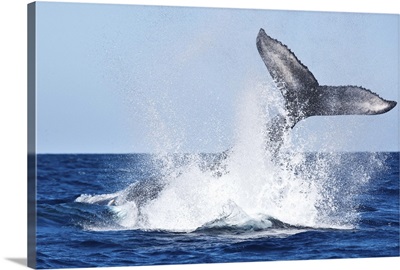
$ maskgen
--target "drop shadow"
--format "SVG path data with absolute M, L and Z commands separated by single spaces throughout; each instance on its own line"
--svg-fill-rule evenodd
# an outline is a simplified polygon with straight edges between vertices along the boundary
M 26 266 L 27 268 L 27 258 L 4 258 L 7 260 L 15 263 L 19 265 Z

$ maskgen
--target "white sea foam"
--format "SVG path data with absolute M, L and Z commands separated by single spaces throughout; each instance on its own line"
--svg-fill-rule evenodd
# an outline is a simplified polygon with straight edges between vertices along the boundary
M 278 90 L 264 85 L 256 85 L 249 88 L 244 94 L 238 107 L 235 144 L 225 162 L 227 172 L 216 178 L 210 170 L 202 170 L 202 162 L 198 155 L 189 156 L 184 165 L 178 166 L 173 156 L 164 152 L 160 153 L 156 159 L 160 167 L 160 174 L 163 178 L 164 187 L 157 197 L 143 205 L 139 210 L 135 203 L 126 200 L 127 189 L 116 193 L 95 196 L 83 195 L 76 202 L 94 203 L 112 201 L 113 206 L 109 206 L 117 223 L 125 229 L 161 230 L 187 232 L 206 227 L 236 227 L 263 230 L 273 227 L 273 219 L 294 227 L 333 228 L 349 229 L 355 226 L 359 214 L 355 211 L 356 203 L 356 195 L 362 186 L 369 180 L 370 174 L 376 167 L 382 165 L 376 160 L 371 160 L 367 163 L 351 160 L 348 156 L 334 153 L 306 155 L 298 145 L 294 149 L 291 139 L 292 134 L 284 134 L 279 160 L 273 152 L 268 151 L 266 143 L 266 123 L 272 119 L 277 112 L 284 113 Z M 153 136 L 160 140 L 164 140 L 172 152 L 179 152 L 179 140 L 175 140 L 173 126 L 160 125 L 161 118 L 152 107 L 155 128 Z M 160 145 L 164 142 L 158 141 Z

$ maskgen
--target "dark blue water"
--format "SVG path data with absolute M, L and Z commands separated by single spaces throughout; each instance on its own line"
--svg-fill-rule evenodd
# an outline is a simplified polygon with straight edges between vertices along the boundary
M 132 183 L 140 181 L 151 181 L 159 176 L 150 155 L 38 155 L 37 160 L 37 268 L 93 267 L 201 263 L 244 262 L 256 261 L 378 257 L 399 256 L 399 153 L 386 153 L 381 155 L 384 166 L 371 174 L 371 178 L 360 188 L 352 190 L 352 198 L 356 201 L 348 211 L 356 211 L 359 217 L 352 228 L 316 228 L 304 226 L 296 226 L 272 219 L 272 227 L 263 229 L 249 226 L 237 227 L 211 227 L 205 226 L 189 232 L 176 232 L 156 230 L 120 229 L 107 205 L 82 203 L 74 201 L 82 194 L 108 194 L 122 190 Z M 351 153 L 351 160 L 360 160 L 367 159 L 374 154 L 362 153 Z M 338 181 L 345 181 L 348 170 L 344 170 L 342 177 L 334 175 L 336 186 Z M 111 227 L 115 230 L 92 230 L 87 228 Z M 342 200 L 337 195 L 333 200 Z M 314 154 L 309 154 L 312 162 Z

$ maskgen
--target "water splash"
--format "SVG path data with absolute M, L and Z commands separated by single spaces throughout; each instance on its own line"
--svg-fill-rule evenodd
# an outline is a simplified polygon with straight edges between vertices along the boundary
M 267 125 L 277 114 L 285 115 L 282 101 L 278 91 L 270 85 L 259 84 L 250 86 L 241 98 L 238 107 L 236 137 L 234 146 L 222 155 L 178 154 L 183 137 L 175 138 L 173 126 L 167 126 L 162 120 L 155 107 L 151 107 L 154 128 L 152 136 L 162 145 L 168 145 L 168 151 L 162 151 L 153 157 L 153 167 L 159 168 L 156 178 L 144 184 L 138 193 L 131 195 L 136 183 L 117 193 L 91 196 L 83 194 L 75 201 L 85 203 L 104 203 L 109 209 L 119 229 L 161 230 L 183 232 L 217 228 L 239 228 L 252 231 L 257 230 L 300 228 L 329 228 L 348 229 L 356 227 L 359 216 L 357 212 L 357 197 L 373 174 L 383 166 L 382 157 L 369 155 L 360 159 L 355 159 L 353 155 L 329 152 L 307 153 L 306 141 L 301 145 L 293 143 L 293 131 L 289 130 L 282 137 L 279 154 L 271 150 Z M 141 201 L 136 198 L 145 195 L 151 198 Z

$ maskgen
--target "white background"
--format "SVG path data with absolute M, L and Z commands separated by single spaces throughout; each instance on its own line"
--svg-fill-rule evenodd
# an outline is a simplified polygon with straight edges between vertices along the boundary
M 1 34 L 0 65 L 1 69 L 0 78 L 1 93 L 0 115 L 1 119 L 0 144 L 1 153 L 0 168 L 1 175 L 0 182 L 1 186 L 0 243 L 0 269 L 26 269 L 26 198 L 27 194 L 26 183 L 26 151 L 27 147 L 26 96 L 26 80 L 27 76 L 26 67 L 27 52 L 26 43 L 26 30 L 27 0 L 2 0 L 0 6 Z M 254 0 L 221 0 L 217 1 L 205 0 L 169 0 L 103 1 L 99 0 L 71 1 L 64 0 L 64 2 L 113 3 L 132 4 L 177 5 L 211 7 L 227 7 L 250 8 L 330 11 L 344 11 L 378 13 L 400 13 L 400 8 L 397 0 L 362 1 L 358 0 L 329 0 L 323 1 L 313 0 L 289 0 L 269 1 L 264 3 Z M 395 258 L 359 259 L 277 262 L 224 264 L 219 264 L 149 267 L 135 267 L 101 268 L 102 269 L 191 269 L 241 269 L 245 268 L 258 269 L 272 268 L 277 269 L 292 269 L 296 268 L 319 269 L 384 269 L 400 265 L 400 257 Z

